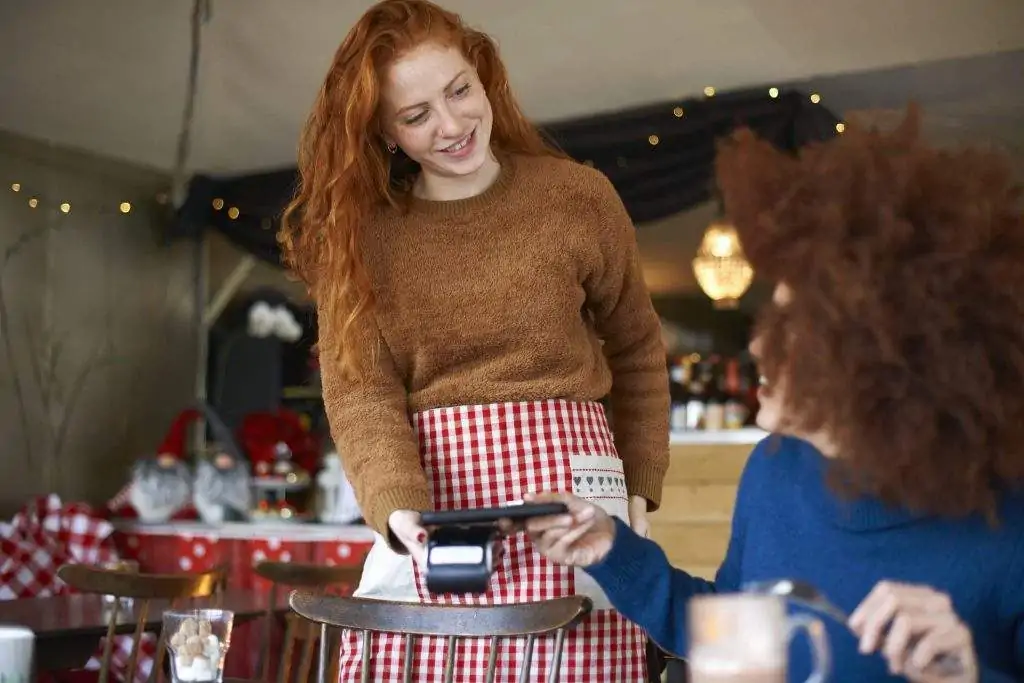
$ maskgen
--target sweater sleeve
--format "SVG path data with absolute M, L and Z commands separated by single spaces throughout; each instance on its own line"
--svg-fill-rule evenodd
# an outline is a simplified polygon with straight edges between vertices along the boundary
M 604 175 L 594 172 L 596 187 L 593 209 L 596 213 L 597 240 L 600 252 L 599 266 L 585 276 L 584 286 L 596 329 L 604 343 L 604 350 L 612 375 L 612 388 L 609 396 L 615 444 L 623 463 L 628 493 L 646 498 L 652 511 L 660 505 L 663 480 L 669 463 L 669 386 L 660 321 L 655 311 L 643 277 L 633 223 L 615 189 Z
M 638 535 L 620 519 L 615 518 L 615 539 L 611 550 L 602 562 L 588 567 L 585 571 L 592 576 L 605 593 L 614 608 L 643 629 L 662 650 L 678 657 L 684 657 L 687 650 L 686 626 L 688 600 L 695 595 L 717 592 L 716 584 L 671 566 L 663 550 L 655 543 Z
M 760 476 L 757 472 L 759 461 L 757 449 L 764 448 L 759 444 L 744 470 L 739 484 L 727 552 L 713 582 L 689 574 L 671 566 L 663 550 L 653 541 L 640 537 L 619 519 L 615 519 L 615 535 L 612 548 L 603 561 L 586 569 L 602 589 L 615 609 L 640 626 L 661 649 L 678 657 L 685 657 L 688 649 L 687 630 L 687 609 L 689 598 L 700 594 L 740 591 L 743 580 L 743 552 L 750 515 L 752 481 Z M 637 586 L 643 586 L 645 590 L 637 590 Z
M 397 552 L 405 552 L 389 534 L 388 519 L 393 511 L 401 509 L 422 510 L 431 507 L 430 490 L 420 461 L 417 439 L 410 421 L 406 390 L 395 369 L 392 357 L 371 313 L 358 322 L 359 353 L 356 357 L 361 376 L 353 380 L 343 377 L 337 362 L 325 353 L 320 357 L 324 404 L 334 441 L 364 516 L 370 526 L 389 540 Z M 324 326 L 321 312 L 321 332 L 330 334 L 330 326 Z

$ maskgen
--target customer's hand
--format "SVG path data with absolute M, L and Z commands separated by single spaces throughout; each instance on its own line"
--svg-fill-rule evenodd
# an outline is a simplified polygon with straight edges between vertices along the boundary
M 648 500 L 642 496 L 634 495 L 629 497 L 628 511 L 630 528 L 639 535 L 645 538 L 649 538 L 650 532 L 650 524 L 647 516 Z
M 420 523 L 420 513 L 410 510 L 396 510 L 389 515 L 388 524 L 392 534 L 404 546 L 418 566 L 425 567 L 427 533 Z
M 564 503 L 568 508 L 568 514 L 534 518 L 525 521 L 525 529 L 536 548 L 543 556 L 556 563 L 569 566 L 585 567 L 601 562 L 610 551 L 614 540 L 615 526 L 613 519 L 601 508 L 568 493 L 551 493 L 525 496 L 525 501 L 533 503 Z
M 915 683 L 977 683 L 979 674 L 976 655 L 970 631 L 955 612 L 949 596 L 924 585 L 912 585 L 883 581 L 878 583 L 850 616 L 849 626 L 860 638 L 860 652 L 865 653 L 881 651 L 893 675 L 901 675 Z M 951 672 L 937 660 L 941 655 L 955 665 Z

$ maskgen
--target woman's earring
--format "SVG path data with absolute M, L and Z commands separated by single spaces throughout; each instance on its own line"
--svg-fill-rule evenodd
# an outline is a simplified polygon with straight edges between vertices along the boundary
M 397 146 L 395 143 L 391 142 L 387 142 L 386 147 L 387 151 L 391 154 L 395 154 L 397 150 Z

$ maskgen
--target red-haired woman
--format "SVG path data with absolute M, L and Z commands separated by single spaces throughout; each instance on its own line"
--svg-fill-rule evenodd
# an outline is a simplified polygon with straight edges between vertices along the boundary
M 492 38 L 463 24 L 460 17 L 424 0 L 387 0 L 373 6 L 351 30 L 336 54 L 302 138 L 299 163 L 301 185 L 284 218 L 281 240 L 288 264 L 307 283 L 318 305 L 324 400 L 332 431 L 368 523 L 380 534 L 368 557 L 358 595 L 429 603 L 446 599 L 426 593 L 420 570 L 426 536 L 417 511 L 506 504 L 531 491 L 563 490 L 594 501 L 644 534 L 647 511 L 657 506 L 668 461 L 667 381 L 659 323 L 642 278 L 633 226 L 615 190 L 603 175 L 552 150 L 519 110 Z M 599 609 L 571 635 L 563 665 L 575 681 L 644 681 L 644 635 L 610 607 L 587 574 L 548 563 L 522 534 L 507 539 L 503 558 L 486 595 L 459 600 L 484 603 L 524 602 L 573 594 L 591 595 Z M 406 642 L 382 636 L 375 641 L 377 679 L 398 680 Z M 443 667 L 444 647 L 419 642 L 416 680 L 431 680 Z M 460 654 L 460 665 L 475 673 L 487 665 L 487 643 L 468 643 Z M 343 679 L 357 666 L 358 650 L 354 637 L 343 650 Z M 504 646 L 499 668 L 513 670 L 522 647 Z M 614 436 L 600 404 L 610 402 Z M 549 651 L 544 644 L 534 662 L 545 665 Z

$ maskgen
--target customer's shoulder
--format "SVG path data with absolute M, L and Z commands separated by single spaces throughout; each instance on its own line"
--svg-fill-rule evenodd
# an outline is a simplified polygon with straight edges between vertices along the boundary
M 807 452 L 812 447 L 807 443 L 795 438 L 778 434 L 769 434 L 754 445 L 748 460 L 748 467 L 756 470 L 795 467 L 805 463 L 814 454 Z

